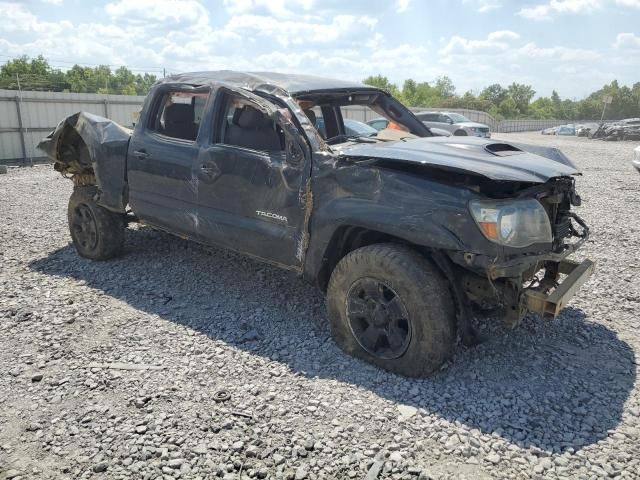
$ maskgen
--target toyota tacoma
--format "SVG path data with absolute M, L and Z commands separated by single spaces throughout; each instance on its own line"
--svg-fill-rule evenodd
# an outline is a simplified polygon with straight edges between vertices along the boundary
M 59 172 L 73 181 L 74 189 L 68 204 L 68 222 L 73 243 L 81 256 L 101 261 L 122 254 L 127 223 L 136 222 L 205 244 L 229 249 L 293 271 L 325 291 L 332 335 L 343 350 L 380 367 L 406 376 L 425 376 L 439 368 L 452 353 L 457 339 L 469 345 L 478 340 L 471 322 L 473 308 L 496 307 L 508 326 L 516 326 L 528 311 L 554 318 L 595 269 L 592 261 L 574 262 L 566 258 L 588 239 L 589 228 L 571 208 L 582 203 L 575 189 L 576 166 L 557 149 L 476 138 L 435 136 L 423 122 L 384 90 L 361 84 L 301 75 L 220 71 L 176 75 L 157 82 L 146 98 L 138 121 L 132 131 L 108 119 L 81 112 L 64 119 L 39 145 Z M 352 105 L 388 120 L 387 126 L 373 135 L 360 135 L 344 127 Z M 323 132 L 315 127 L 322 119 Z

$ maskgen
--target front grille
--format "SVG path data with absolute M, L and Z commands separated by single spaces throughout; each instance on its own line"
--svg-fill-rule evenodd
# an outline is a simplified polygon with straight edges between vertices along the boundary
M 487 133 L 489 132 L 489 128 L 487 127 L 479 127 L 478 130 L 479 131 L 483 133 Z

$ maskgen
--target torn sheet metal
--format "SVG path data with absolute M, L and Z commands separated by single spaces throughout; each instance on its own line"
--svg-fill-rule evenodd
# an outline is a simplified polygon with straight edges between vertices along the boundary
M 85 112 L 80 112 L 66 118 L 45 138 L 36 147 L 44 152 L 58 171 L 68 174 L 82 174 L 93 170 L 99 190 L 98 203 L 108 209 L 119 212 L 124 212 L 128 196 L 126 168 L 126 158 L 128 145 L 132 131 L 106 118 Z

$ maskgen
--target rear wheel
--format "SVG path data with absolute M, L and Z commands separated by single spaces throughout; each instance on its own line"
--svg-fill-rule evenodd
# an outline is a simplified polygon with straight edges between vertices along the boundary
M 80 256 L 96 260 L 106 260 L 120 255 L 124 244 L 125 220 L 123 215 L 108 210 L 98 205 L 93 199 L 97 191 L 96 187 L 85 186 L 81 187 L 75 187 L 69 201 L 68 212 L 68 223 L 73 243 Z
M 408 247 L 392 244 L 377 244 L 358 249 L 350 253 L 339 262 L 332 274 L 327 293 L 327 301 L 332 333 L 338 345 L 346 352 L 385 369 L 402 375 L 414 377 L 426 376 L 441 366 L 452 353 L 455 339 L 454 305 L 446 282 L 430 261 Z

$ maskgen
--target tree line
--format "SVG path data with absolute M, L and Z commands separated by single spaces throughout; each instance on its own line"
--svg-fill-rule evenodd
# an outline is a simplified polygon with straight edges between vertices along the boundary
M 498 119 L 511 118 L 557 119 L 568 120 L 599 120 L 602 114 L 605 97 L 611 97 L 611 103 L 607 106 L 606 117 L 612 119 L 640 117 L 640 81 L 630 87 L 621 85 L 615 80 L 581 100 L 561 99 L 555 90 L 550 97 L 540 97 L 534 100 L 535 90 L 529 85 L 514 83 L 505 87 L 499 84 L 489 85 L 476 94 L 472 90 L 459 95 L 450 77 L 443 76 L 430 83 L 406 79 L 400 88 L 383 75 L 376 75 L 365 78 L 364 83 L 386 89 L 407 105 L 415 107 L 442 108 L 461 108 L 486 111 Z M 46 58 L 41 55 L 34 58 L 22 56 L 9 60 L 0 66 L 0 88 L 49 91 L 63 91 L 85 93 L 104 93 L 130 95 L 145 95 L 157 78 L 155 74 L 135 74 L 124 66 L 113 70 L 107 64 L 93 67 L 75 65 L 65 71 L 52 67 Z
M 493 84 L 486 87 L 477 94 L 470 90 L 459 96 L 451 79 L 445 76 L 440 77 L 433 82 L 417 82 L 412 79 L 405 80 L 400 88 L 386 77 L 381 75 L 365 78 L 364 83 L 370 85 L 386 89 L 408 106 L 436 108 L 460 108 L 484 111 L 499 119 L 531 118 L 536 119 L 587 120 L 600 120 L 603 110 L 605 97 L 611 97 L 611 103 L 607 106 L 605 118 L 616 119 L 640 117 L 640 82 L 635 83 L 630 87 L 621 85 L 615 80 L 581 100 L 561 99 L 555 89 L 550 97 L 540 97 L 534 100 L 535 90 L 529 85 L 514 83 L 505 87 L 499 84 Z
M 65 71 L 51 67 L 47 60 L 41 55 L 32 59 L 26 56 L 22 56 L 9 60 L 0 67 L 0 89 L 14 89 L 63 92 L 120 94 L 125 95 L 145 95 L 158 77 L 149 73 L 135 74 L 125 67 L 120 67 L 114 70 L 105 65 L 91 67 L 76 65 Z

